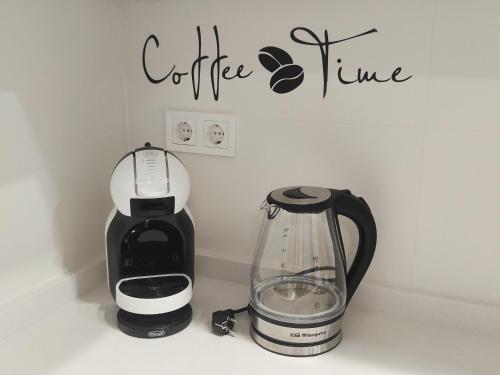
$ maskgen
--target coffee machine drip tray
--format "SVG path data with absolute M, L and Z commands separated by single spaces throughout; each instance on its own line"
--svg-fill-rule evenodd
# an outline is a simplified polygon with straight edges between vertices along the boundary
M 184 274 L 165 274 L 161 275 L 152 275 L 127 278 L 119 280 L 116 286 L 116 301 L 118 306 L 122 309 L 131 313 L 138 314 L 160 314 L 172 311 L 177 310 L 188 304 L 192 297 L 192 283 L 190 277 Z
M 172 276 L 159 277 L 151 277 L 130 279 L 122 282 L 119 287 L 120 291 L 127 296 L 138 298 L 161 298 L 171 296 L 181 292 L 189 286 L 189 281 L 186 277 L 180 276 Z

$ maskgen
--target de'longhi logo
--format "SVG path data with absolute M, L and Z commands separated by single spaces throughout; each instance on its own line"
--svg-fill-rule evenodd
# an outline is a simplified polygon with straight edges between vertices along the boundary
M 263 67 L 272 73 L 270 81 L 270 88 L 275 92 L 281 94 L 287 93 L 297 88 L 304 81 L 304 71 L 302 67 L 293 63 L 292 57 L 285 51 L 277 47 L 269 46 L 261 49 L 258 56 L 259 60 Z

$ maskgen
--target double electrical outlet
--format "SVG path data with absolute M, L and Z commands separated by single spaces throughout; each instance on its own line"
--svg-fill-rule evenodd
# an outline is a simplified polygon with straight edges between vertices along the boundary
M 234 157 L 235 155 L 235 121 L 233 115 L 183 111 L 167 110 L 166 117 L 167 149 L 174 151 Z

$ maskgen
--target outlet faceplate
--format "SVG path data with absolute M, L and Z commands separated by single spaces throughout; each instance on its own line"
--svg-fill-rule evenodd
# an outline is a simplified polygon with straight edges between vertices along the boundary
M 220 114 L 200 112 L 194 112 L 166 110 L 166 121 L 167 149 L 171 151 L 183 152 L 233 157 L 235 156 L 235 131 L 236 131 L 234 115 L 228 114 Z

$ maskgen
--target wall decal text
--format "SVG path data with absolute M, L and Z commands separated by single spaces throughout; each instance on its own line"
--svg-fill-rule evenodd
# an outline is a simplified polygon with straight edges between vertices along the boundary
M 290 33 L 290 37 L 294 42 L 305 45 L 319 47 L 321 53 L 323 76 L 323 97 L 326 96 L 328 85 L 328 79 L 329 57 L 330 47 L 336 44 L 371 34 L 378 31 L 374 28 L 365 32 L 349 37 L 337 40 L 330 41 L 327 29 L 324 30 L 324 39 L 323 41 L 310 29 L 303 27 L 295 27 Z M 393 71 L 390 77 L 386 78 L 381 78 L 377 77 L 377 72 L 370 73 L 367 71 L 363 72 L 361 68 L 358 68 L 357 78 L 350 80 L 342 76 L 342 67 L 340 66 L 337 71 L 337 77 L 340 83 L 345 84 L 360 83 L 373 81 L 377 83 L 382 83 L 391 81 L 396 82 L 402 82 L 406 81 L 412 77 L 411 75 L 404 78 L 398 79 L 398 77 L 401 72 L 402 68 L 398 67 Z M 298 37 L 297 35 L 300 31 L 304 32 L 310 36 L 313 41 L 307 41 Z M 339 65 L 342 61 L 340 58 L 336 60 Z
M 146 76 L 149 81 L 154 84 L 158 84 L 170 78 L 173 84 L 177 85 L 181 83 L 183 76 L 191 75 L 191 80 L 194 98 L 195 100 L 199 99 L 200 85 L 201 65 L 204 60 L 210 57 L 207 55 L 202 55 L 201 31 L 199 26 L 197 26 L 198 51 L 198 55 L 193 62 L 190 71 L 178 72 L 174 64 L 169 72 L 161 78 L 153 78 L 148 71 L 146 61 L 146 51 L 149 43 L 152 39 L 158 49 L 160 40 L 153 34 L 146 39 L 143 49 L 142 58 L 143 69 Z M 219 97 L 220 83 L 221 77 L 226 80 L 231 80 L 235 78 L 243 79 L 249 77 L 252 73 L 252 71 L 245 72 L 245 66 L 242 64 L 237 67 L 235 72 L 231 66 L 227 65 L 221 70 L 221 61 L 228 58 L 228 55 L 221 55 L 219 37 L 217 26 L 215 25 L 213 28 L 216 44 L 216 56 L 210 66 L 210 74 L 213 97 L 217 101 Z
M 212 94 L 215 101 L 219 101 L 221 81 L 237 79 L 242 80 L 251 76 L 253 72 L 244 64 L 240 64 L 235 67 L 225 63 L 229 56 L 221 53 L 220 41 L 218 27 L 214 24 L 213 29 L 216 44 L 215 57 L 211 57 L 202 53 L 202 38 L 200 25 L 196 27 L 198 52 L 189 69 L 177 69 L 176 64 L 172 65 L 168 73 L 155 78 L 148 69 L 147 58 L 147 52 L 153 42 L 156 48 L 160 47 L 159 39 L 153 33 L 146 39 L 142 52 L 142 64 L 145 75 L 150 83 L 159 84 L 165 81 L 178 85 L 183 81 L 183 77 L 190 76 L 194 99 L 198 100 L 200 93 L 201 72 L 202 64 L 209 63 Z M 270 78 L 270 89 L 277 94 L 286 94 L 298 88 L 303 82 L 305 78 L 305 69 L 292 59 L 291 55 L 283 49 L 275 46 L 262 47 L 258 52 L 258 59 L 262 66 L 272 74 Z M 305 27 L 296 27 L 290 31 L 290 37 L 292 41 L 300 45 L 310 46 L 318 48 L 320 52 L 323 82 L 322 89 L 322 95 L 325 99 L 328 89 L 330 54 L 334 45 L 379 32 L 376 28 L 348 37 L 335 40 L 331 40 L 325 28 L 322 39 L 311 30 Z M 413 75 L 402 75 L 403 68 L 399 66 L 393 69 L 391 74 L 385 76 L 375 71 L 371 72 L 358 67 L 355 76 L 350 76 L 343 71 L 342 58 L 336 58 L 337 68 L 336 78 L 340 84 L 345 85 L 369 83 L 380 84 L 391 82 L 396 83 L 403 83 L 409 80 Z

